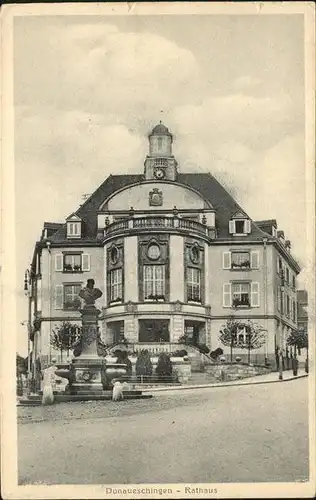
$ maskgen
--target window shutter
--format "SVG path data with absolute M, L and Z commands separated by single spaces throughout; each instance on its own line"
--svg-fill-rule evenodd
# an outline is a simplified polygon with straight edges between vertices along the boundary
M 251 306 L 254 307 L 259 307 L 260 305 L 260 283 L 256 282 L 252 282 L 254 283 L 251 283 Z
M 63 285 L 56 285 L 55 288 L 55 309 L 63 309 Z
M 230 234 L 234 234 L 236 232 L 235 229 L 235 222 L 234 220 L 230 220 L 229 223 L 229 232 Z
M 63 269 L 63 255 L 61 254 L 56 254 L 55 257 L 55 271 L 62 271 Z
M 223 288 L 223 307 L 231 307 L 231 283 L 224 283 Z
M 83 254 L 82 257 L 82 271 L 90 271 L 90 254 Z
M 245 232 L 246 234 L 250 234 L 251 232 L 251 221 L 248 219 L 246 219 L 244 224 Z
M 231 267 L 231 252 L 223 252 L 223 269 L 230 269 Z
M 251 254 L 251 268 L 254 269 L 259 269 L 260 252 L 258 251 L 252 251 Z

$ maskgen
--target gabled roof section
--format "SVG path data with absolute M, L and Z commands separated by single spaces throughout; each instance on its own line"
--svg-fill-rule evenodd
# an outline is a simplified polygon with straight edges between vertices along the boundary
M 193 187 L 201 193 L 206 198 L 210 201 L 216 212 L 216 224 L 219 238 L 232 238 L 229 232 L 229 221 L 238 210 L 251 220 L 234 199 L 218 181 L 209 173 L 187 173 L 185 174 L 179 174 L 177 179 L 180 183 L 188 185 Z M 243 241 L 256 238 L 261 239 L 268 236 L 266 233 L 259 229 L 253 221 L 251 221 L 251 234 L 244 236 Z
M 241 210 L 238 210 L 232 215 L 231 219 L 241 219 L 248 218 L 246 219 L 250 218 Z
M 67 223 L 68 222 L 70 221 L 74 221 L 79 222 L 83 220 L 77 215 L 75 214 L 77 213 L 72 213 L 71 215 L 66 218 Z
M 135 174 L 133 175 L 110 175 L 84 203 L 79 208 L 74 214 L 79 217 L 80 217 L 83 223 L 83 236 L 80 240 L 95 240 L 97 231 L 97 212 L 103 200 L 119 189 L 134 183 L 141 182 L 145 177 L 141 174 Z M 62 224 L 64 225 L 55 233 L 51 239 L 51 241 L 62 241 L 67 240 L 66 231 L 66 224 Z

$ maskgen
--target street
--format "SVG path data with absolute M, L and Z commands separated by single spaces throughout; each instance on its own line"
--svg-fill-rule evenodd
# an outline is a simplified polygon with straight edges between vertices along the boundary
M 254 482 L 283 482 L 303 481 L 308 479 L 308 415 L 307 410 L 308 378 L 281 383 L 181 391 L 172 394 L 156 392 L 152 400 L 93 403 L 82 405 L 62 404 L 49 408 L 50 415 L 43 407 L 22 409 L 29 414 L 38 412 L 33 421 L 28 417 L 20 417 L 18 427 L 18 450 L 19 484 L 30 484 L 36 482 L 51 484 L 189 483 Z M 54 412 L 62 412 L 63 416 L 54 416 Z M 82 412 L 77 418 L 76 411 Z

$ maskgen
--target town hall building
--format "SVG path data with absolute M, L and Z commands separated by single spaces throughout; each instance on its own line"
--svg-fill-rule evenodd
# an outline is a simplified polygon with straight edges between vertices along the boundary
M 163 350 L 171 351 L 180 346 L 183 338 L 190 338 L 192 344 L 206 344 L 212 351 L 220 347 L 229 350 L 220 344 L 219 333 L 227 319 L 233 315 L 244 320 L 252 319 L 266 330 L 266 343 L 256 351 L 257 360 L 274 356 L 276 347 L 285 348 L 286 337 L 297 325 L 296 278 L 301 269 L 291 252 L 291 245 L 277 225 L 275 220 L 254 221 L 210 173 L 183 173 L 173 154 L 173 136 L 166 126 L 160 123 L 148 134 L 149 146 L 143 169 L 139 174 L 110 175 L 87 200 L 61 223 L 45 222 L 40 240 L 35 245 L 31 271 L 32 290 L 31 297 L 34 350 L 44 365 L 58 355 L 50 345 L 51 332 L 64 320 L 79 324 L 81 303 L 79 291 L 91 277 L 103 294 L 96 304 L 101 311 L 99 324 L 101 337 L 108 346 L 118 344 L 124 337 L 132 351 L 146 348 L 155 352 Z

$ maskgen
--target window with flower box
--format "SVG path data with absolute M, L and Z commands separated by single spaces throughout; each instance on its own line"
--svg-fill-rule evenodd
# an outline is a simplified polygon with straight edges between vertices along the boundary
M 223 283 L 223 307 L 236 308 L 260 307 L 260 283 L 258 282 L 239 281 L 237 282 Z
M 82 287 L 82 283 L 65 283 L 56 285 L 55 290 L 55 309 L 71 310 L 75 311 L 81 309 L 82 303 L 79 293 Z
M 55 255 L 55 272 L 74 273 L 78 273 L 90 271 L 90 254 L 84 253 L 81 250 L 76 252 L 65 252 Z
M 239 270 L 258 269 L 260 268 L 260 250 L 253 251 L 242 249 L 238 250 L 234 250 L 223 252 L 223 269 Z

